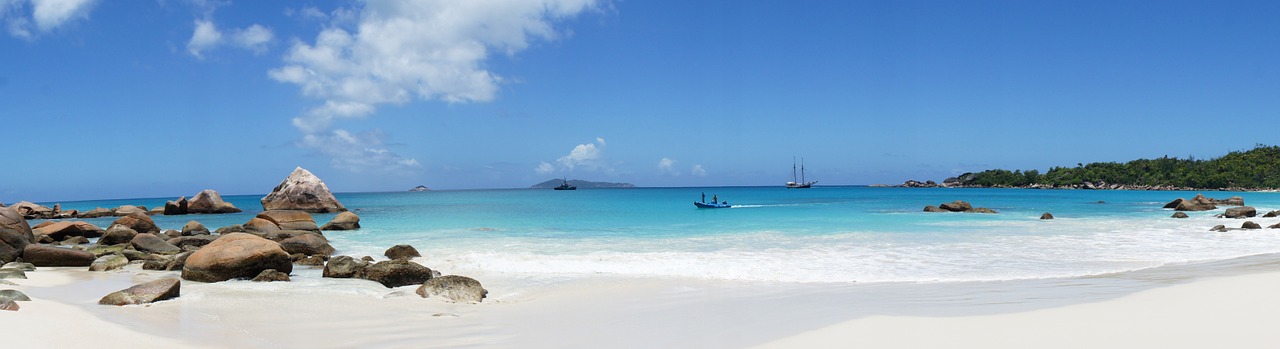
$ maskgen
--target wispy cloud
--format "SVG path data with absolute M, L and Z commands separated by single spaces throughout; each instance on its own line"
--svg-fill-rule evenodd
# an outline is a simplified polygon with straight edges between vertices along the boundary
M 421 168 L 420 164 L 414 159 L 402 157 L 386 149 L 384 145 L 385 134 L 379 131 L 373 131 L 360 134 L 353 134 L 345 130 L 335 130 L 330 132 L 310 134 L 305 135 L 299 142 L 299 146 L 314 150 L 330 159 L 330 164 L 336 168 L 358 173 L 367 172 L 383 173 L 388 172 L 407 172 Z
M 567 155 L 562 156 L 556 160 L 554 164 L 542 161 L 534 171 L 539 174 L 549 174 L 559 170 L 570 172 L 580 169 L 588 171 L 614 172 L 613 168 L 606 162 L 603 156 L 604 151 L 607 144 L 604 138 L 597 137 L 594 143 L 577 144 Z
M 190 54 L 198 58 L 204 58 L 203 53 L 229 43 L 232 46 L 250 50 L 257 54 L 262 54 L 266 52 L 267 46 L 274 38 L 274 33 L 267 27 L 257 24 L 241 29 L 233 29 L 229 34 L 229 39 L 220 31 L 212 19 L 196 19 L 194 23 L 194 28 L 192 36 L 188 42 L 187 49 Z
M 702 165 L 698 164 L 696 164 L 691 167 L 691 173 L 695 176 L 703 177 L 707 176 L 707 172 Z
M 74 20 L 86 20 L 98 0 L 0 0 L 0 21 L 11 36 L 29 40 L 33 40 L 39 32 L 49 32 L 61 27 Z
M 657 165 L 660 173 L 668 175 L 676 176 L 680 175 L 680 172 L 674 168 L 675 164 L 679 161 L 665 157 L 660 159 Z
M 307 19 L 326 19 L 330 21 L 313 42 L 295 41 L 283 58 L 284 64 L 268 72 L 268 76 L 277 81 L 297 85 L 304 96 L 324 101 L 319 105 L 293 119 L 293 125 L 306 135 L 321 134 L 330 129 L 337 120 L 370 116 L 383 104 L 402 104 L 416 100 L 441 101 L 450 103 L 485 102 L 494 100 L 503 78 L 485 68 L 485 62 L 494 51 L 512 55 L 528 48 L 533 40 L 555 40 L 560 36 L 552 23 L 576 15 L 594 7 L 596 0 L 502 0 L 468 1 L 368 0 L 359 8 L 340 8 L 329 13 L 306 6 L 295 13 Z M 577 166 L 572 153 L 561 165 Z

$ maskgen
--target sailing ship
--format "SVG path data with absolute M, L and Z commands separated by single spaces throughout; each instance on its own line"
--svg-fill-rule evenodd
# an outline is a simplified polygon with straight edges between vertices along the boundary
M 799 182 L 797 182 L 796 173 L 796 165 L 794 157 L 793 159 L 793 181 L 787 182 L 785 185 L 786 188 L 798 189 L 805 188 L 809 188 L 818 181 L 805 181 L 804 173 L 805 171 L 803 162 L 803 158 L 801 158 L 800 165 L 800 173 Z
M 568 182 L 566 177 L 566 179 L 562 179 L 562 184 L 558 186 L 553 188 L 555 190 L 576 190 L 576 186 L 573 185 Z

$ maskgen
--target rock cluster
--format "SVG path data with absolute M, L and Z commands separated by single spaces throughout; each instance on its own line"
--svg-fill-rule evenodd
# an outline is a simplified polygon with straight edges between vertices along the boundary
M 954 202 L 940 204 L 939 206 L 935 206 L 929 205 L 924 208 L 924 212 L 955 212 L 978 213 L 997 213 L 996 211 L 988 208 L 979 207 L 975 208 L 970 203 L 959 200 L 953 201 Z

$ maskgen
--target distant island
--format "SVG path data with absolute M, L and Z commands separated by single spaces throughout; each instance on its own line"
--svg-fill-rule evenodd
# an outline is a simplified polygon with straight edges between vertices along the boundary
M 408 190 L 411 192 L 422 192 L 431 190 L 427 187 L 422 185 L 420 185 Z
M 601 182 L 595 182 L 575 179 L 573 180 L 567 180 L 570 184 L 575 186 L 579 189 L 619 188 L 634 188 L 635 184 L 627 183 Z M 529 188 L 536 189 L 549 189 L 557 187 L 563 183 L 563 179 L 557 178 L 533 185 Z
M 1234 190 L 1243 191 L 1272 190 L 1280 188 L 1280 146 L 1269 146 L 1258 144 L 1254 149 L 1246 151 L 1233 151 L 1219 158 L 1205 160 L 1191 158 L 1187 159 L 1171 158 L 1167 156 L 1155 159 L 1137 159 L 1125 163 L 1109 162 L 1098 162 L 1068 167 L 1054 167 L 1042 174 L 1037 170 L 1015 170 L 995 169 L 974 173 L 967 173 L 944 180 L 941 184 L 932 181 L 922 182 L 910 180 L 900 186 L 907 187 L 967 187 L 990 188 L 1060 188 L 1093 189 L 1170 190 Z

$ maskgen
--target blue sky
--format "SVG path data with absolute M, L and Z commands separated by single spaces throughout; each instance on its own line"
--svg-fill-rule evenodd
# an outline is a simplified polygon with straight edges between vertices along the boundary
M 869 184 L 945 178 L 964 172 L 998 168 L 1043 170 L 1051 166 L 1169 156 L 1207 158 L 1278 141 L 1272 126 L 1280 111 L 1280 2 L 980 1 L 791 1 L 787 2 L 528 0 L 458 1 L 188 1 L 0 0 L 0 114 L 9 152 L 0 177 L 0 202 L 188 196 L 208 187 L 227 194 L 265 194 L 297 165 L 312 170 L 338 192 L 399 191 L 421 184 L 436 189 L 524 187 L 557 176 L 647 186 L 779 185 L 789 180 L 792 156 L 804 156 L 812 178 L 823 184 Z

